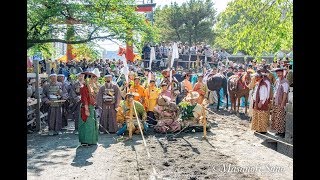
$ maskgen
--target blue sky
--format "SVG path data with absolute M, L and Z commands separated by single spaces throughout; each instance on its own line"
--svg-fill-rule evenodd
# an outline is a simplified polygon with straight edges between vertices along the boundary
M 213 1 L 215 5 L 214 5 L 218 13 L 222 12 L 226 7 L 228 2 L 233 1 L 231 0 L 213 0 Z M 154 0 L 154 3 L 158 4 L 156 5 L 158 6 L 162 6 L 167 4 L 168 5 L 172 2 L 177 2 L 179 4 L 183 4 L 181 3 L 188 1 L 186 0 Z
M 98 43 L 100 46 L 108 51 L 114 51 L 118 50 L 119 46 L 111 41 L 105 40 L 107 41 L 105 41 Z M 228 2 L 233 1 L 231 0 L 213 0 L 214 4 L 214 6 L 216 9 L 218 14 L 223 11 L 226 7 Z M 186 0 L 154 0 L 153 2 L 157 4 L 157 6 L 159 6 L 170 5 L 172 1 L 173 2 L 177 2 L 179 4 L 183 4 L 181 3 L 188 1 Z

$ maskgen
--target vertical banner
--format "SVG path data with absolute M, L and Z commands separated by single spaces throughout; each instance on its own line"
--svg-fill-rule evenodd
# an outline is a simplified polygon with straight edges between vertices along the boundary
M 150 57 L 149 66 L 150 71 L 151 69 L 152 61 L 156 60 L 155 53 L 155 48 L 153 47 L 151 47 Z
M 120 71 L 123 75 L 124 73 L 125 78 L 127 83 L 129 83 L 128 74 L 129 74 L 129 70 L 126 58 L 124 57 L 126 50 L 126 49 L 120 46 L 119 48 L 118 55 L 122 57 L 121 59 L 123 63 L 123 69 L 122 67 Z
M 151 71 L 152 67 L 152 61 L 156 60 L 155 53 L 155 48 L 153 47 L 151 47 L 150 58 L 149 64 L 149 68 L 150 70 Z M 148 76 L 148 80 L 147 81 L 149 85 L 151 78 L 151 72 L 150 73 L 149 71 Z
M 172 68 L 174 63 L 174 59 L 178 59 L 179 57 L 178 49 L 177 44 L 175 41 L 172 47 L 172 54 L 170 64 L 170 82 L 172 82 Z

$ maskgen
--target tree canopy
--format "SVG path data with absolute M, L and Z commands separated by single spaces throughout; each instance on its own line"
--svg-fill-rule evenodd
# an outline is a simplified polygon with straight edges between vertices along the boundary
M 70 44 L 80 44 L 99 39 L 116 39 L 126 41 L 135 41 L 134 37 L 128 36 L 128 31 L 133 31 L 143 36 L 153 36 L 154 34 L 150 24 L 146 23 L 145 18 L 142 14 L 138 14 L 135 10 L 134 0 L 71 0 L 67 1 L 63 0 L 27 0 L 27 47 L 29 48 L 33 46 L 53 42 L 58 42 Z M 153 37 L 149 37 L 149 39 L 153 39 Z
M 293 5 L 292 0 L 235 0 L 228 3 L 226 10 L 218 15 L 215 31 L 217 34 L 215 41 L 215 47 L 225 48 L 230 50 L 234 53 L 241 51 L 245 52 L 245 54 L 260 56 L 265 52 L 269 52 L 274 53 L 282 49 L 291 49 L 293 45 Z
M 188 1 L 179 6 L 176 2 L 171 4 L 172 5 L 167 5 L 162 8 L 157 8 L 155 12 L 155 26 L 159 29 L 160 37 L 165 41 L 176 41 L 187 42 L 190 44 L 202 42 L 211 43 L 213 39 L 213 28 L 216 11 L 213 7 L 214 3 L 210 0 L 188 0 Z

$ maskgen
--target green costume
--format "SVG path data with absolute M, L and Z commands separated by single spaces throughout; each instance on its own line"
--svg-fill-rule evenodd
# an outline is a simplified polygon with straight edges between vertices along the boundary
M 95 116 L 96 118 L 96 113 L 94 107 L 91 105 L 89 105 L 89 110 L 90 114 L 86 121 L 84 122 L 81 117 L 81 115 L 80 114 L 79 120 L 79 124 L 78 128 L 79 134 L 79 142 L 83 144 L 97 144 L 98 140 L 98 126 Z

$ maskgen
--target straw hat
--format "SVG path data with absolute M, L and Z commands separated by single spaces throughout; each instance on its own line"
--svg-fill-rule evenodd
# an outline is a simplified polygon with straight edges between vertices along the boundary
M 135 92 L 130 92 L 126 93 L 126 96 L 130 95 L 131 96 L 139 96 L 139 94 Z
M 92 71 L 93 75 L 94 73 L 96 77 L 97 75 L 98 79 L 100 76 L 100 72 L 98 68 L 94 68 L 94 70 Z

